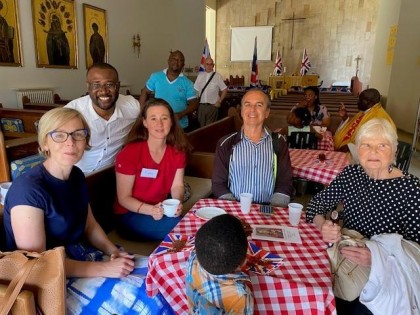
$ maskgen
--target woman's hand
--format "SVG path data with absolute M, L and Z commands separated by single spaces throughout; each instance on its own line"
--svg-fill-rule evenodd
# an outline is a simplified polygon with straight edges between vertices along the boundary
M 348 117 L 347 111 L 345 106 L 344 103 L 340 102 L 342 103 L 340 103 L 341 105 L 338 111 L 338 115 L 340 116 L 343 121 L 345 121 Z
M 164 212 L 163 207 L 161 202 L 160 202 L 153 206 L 152 205 L 151 211 L 150 209 L 149 213 L 154 219 L 155 220 L 159 220 L 163 218 Z
M 325 220 L 321 227 L 320 231 L 322 236 L 323 241 L 330 243 L 335 243 L 341 240 L 341 229 L 340 225 L 336 224 L 329 220 Z
M 298 104 L 297 102 L 297 107 L 304 107 L 304 108 L 308 107 L 309 103 L 307 100 L 304 100 L 300 101 Z
M 180 202 L 177 208 L 177 210 L 175 216 L 176 217 L 180 216 L 182 212 L 183 208 L 183 206 L 182 202 Z
M 371 266 L 372 261 L 371 260 L 371 254 L 370 249 L 366 247 L 347 246 L 342 248 L 341 247 L 340 253 L 346 258 L 353 262 L 362 266 Z
M 121 278 L 126 276 L 130 274 L 134 269 L 135 265 L 134 256 L 129 254 L 125 252 L 121 252 L 117 253 L 112 253 L 110 261 L 104 262 L 105 266 L 105 271 L 106 277 L 113 278 Z

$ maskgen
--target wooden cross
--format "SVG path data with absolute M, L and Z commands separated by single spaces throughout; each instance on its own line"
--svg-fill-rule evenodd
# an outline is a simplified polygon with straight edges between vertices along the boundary
M 283 20 L 288 21 L 292 21 L 292 29 L 291 44 L 290 49 L 294 48 L 293 47 L 294 31 L 294 25 L 296 20 L 303 20 L 307 18 L 295 18 L 294 11 L 292 14 L 292 18 L 282 19 Z

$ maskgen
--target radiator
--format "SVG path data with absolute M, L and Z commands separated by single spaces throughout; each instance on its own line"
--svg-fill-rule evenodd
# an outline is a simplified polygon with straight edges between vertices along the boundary
M 29 98 L 31 103 L 52 104 L 54 104 L 53 91 L 54 90 L 46 89 L 24 89 L 16 91 L 17 95 L 17 102 L 18 108 L 23 108 L 23 104 L 22 99 L 25 95 Z

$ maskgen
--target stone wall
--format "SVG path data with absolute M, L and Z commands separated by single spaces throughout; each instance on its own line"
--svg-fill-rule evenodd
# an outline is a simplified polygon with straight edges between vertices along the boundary
M 216 68 L 225 79 L 232 75 L 245 75 L 245 84 L 249 84 L 251 70 L 251 62 L 230 62 L 230 27 L 247 26 L 274 25 L 273 30 L 272 62 L 259 62 L 259 79 L 266 83 L 270 74 L 273 70 L 277 49 L 282 54 L 283 64 L 287 68 L 286 75 L 299 74 L 301 60 L 304 48 L 306 48 L 312 67 L 309 73 L 317 73 L 326 87 L 337 81 L 350 82 L 352 76 L 356 75 L 356 57 L 361 57 L 358 75 L 363 84 L 364 89 L 369 84 L 377 20 L 379 0 L 257 0 L 217 0 L 216 57 Z M 292 44 L 292 34 L 293 22 L 289 20 L 293 15 L 297 18 L 306 18 L 294 21 L 293 40 Z

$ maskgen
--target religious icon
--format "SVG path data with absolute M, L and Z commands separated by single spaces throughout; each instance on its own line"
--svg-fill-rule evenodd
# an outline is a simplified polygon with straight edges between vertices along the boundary
M 85 43 L 85 47 L 86 67 L 89 68 L 92 64 L 106 62 L 108 61 L 108 54 L 107 43 L 108 39 L 107 35 L 106 14 L 106 10 L 101 9 L 87 4 L 83 4 L 84 21 Z
M 18 17 L 17 11 L 16 0 L 0 0 L 0 66 L 22 66 L 21 57 L 21 48 Z
M 32 5 L 35 35 L 35 40 L 37 59 L 37 67 L 72 68 L 77 68 L 77 43 L 75 13 L 75 6 L 73 0 L 63 0 L 59 1 L 53 0 L 32 0 Z

